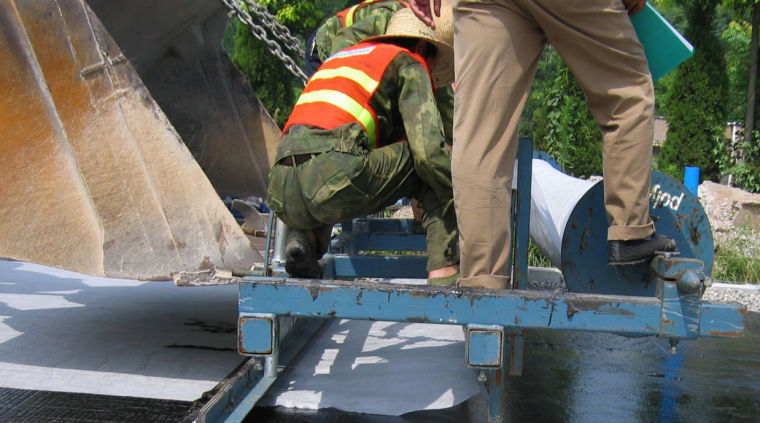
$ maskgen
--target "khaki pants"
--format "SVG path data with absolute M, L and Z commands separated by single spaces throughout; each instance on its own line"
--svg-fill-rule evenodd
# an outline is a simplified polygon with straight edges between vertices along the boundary
M 462 286 L 505 287 L 508 280 L 510 193 L 518 136 L 518 122 L 526 101 L 542 49 L 547 41 L 554 46 L 583 88 L 591 111 L 603 133 L 603 163 L 606 211 L 610 220 L 608 240 L 641 239 L 655 232 L 649 215 L 648 192 L 650 186 L 654 100 L 653 85 L 645 56 L 621 0 L 454 0 L 456 92 L 452 173 L 460 239 Z

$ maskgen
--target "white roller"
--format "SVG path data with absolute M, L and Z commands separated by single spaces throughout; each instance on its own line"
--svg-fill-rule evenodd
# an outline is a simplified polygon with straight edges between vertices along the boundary
M 555 267 L 561 268 L 561 246 L 565 226 L 575 207 L 584 194 L 601 181 L 593 181 L 576 178 L 563 173 L 553 167 L 546 161 L 539 159 L 533 159 L 532 168 L 531 199 L 530 228 L 530 237 L 550 260 Z

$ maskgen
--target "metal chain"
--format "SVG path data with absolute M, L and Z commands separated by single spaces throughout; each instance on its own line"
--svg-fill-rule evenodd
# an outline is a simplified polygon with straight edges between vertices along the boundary
M 278 20 L 275 16 L 270 13 L 266 7 L 254 0 L 238 0 L 244 5 L 248 6 L 249 10 L 253 10 L 260 19 L 263 24 L 268 28 L 275 37 L 278 37 L 285 47 L 296 53 L 301 57 L 303 57 L 304 53 L 299 40 L 290 33 L 289 29 Z
M 230 10 L 230 14 L 236 16 L 245 24 L 250 27 L 253 35 L 258 39 L 266 43 L 269 51 L 279 58 L 288 70 L 301 80 L 302 84 L 305 85 L 308 78 L 302 70 L 291 57 L 284 53 L 279 44 L 274 40 L 267 36 L 266 30 L 255 22 L 245 5 L 255 10 L 257 14 L 260 13 L 265 17 L 261 19 L 274 35 L 275 37 L 279 36 L 286 46 L 301 56 L 305 55 L 304 54 L 297 39 L 290 35 L 288 29 L 284 26 L 261 5 L 251 0 L 221 0 Z

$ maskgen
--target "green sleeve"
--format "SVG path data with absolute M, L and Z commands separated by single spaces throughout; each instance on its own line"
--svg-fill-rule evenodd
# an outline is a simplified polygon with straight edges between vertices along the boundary
M 413 156 L 415 169 L 420 177 L 442 198 L 451 195 L 451 156 L 449 147 L 446 142 L 441 116 L 436 101 L 428 72 L 421 64 L 406 56 L 413 62 L 403 65 L 399 70 L 399 76 L 400 92 L 398 100 L 399 111 L 403 120 L 408 142 Z
M 317 52 L 320 59 L 323 63 L 332 53 L 332 44 L 336 35 L 341 29 L 341 21 L 337 16 L 333 16 L 326 21 L 318 29 L 315 36 L 315 43 L 317 48 Z
M 337 27 L 333 22 L 328 31 L 325 31 L 325 39 L 323 42 L 326 46 L 329 45 L 329 50 L 323 60 L 330 55 L 356 44 L 367 38 L 379 35 L 383 35 L 391 18 L 396 11 L 404 7 L 400 2 L 394 1 L 383 1 L 373 4 L 368 4 L 358 8 L 354 15 L 354 21 L 353 25 L 343 28 L 340 27 L 340 19 L 336 17 Z
M 450 85 L 436 89 L 437 103 L 442 119 L 446 142 L 449 146 L 453 144 L 453 120 L 454 98 L 454 92 L 452 86 Z
M 331 48 L 331 54 L 352 46 L 370 37 L 384 34 L 389 18 L 381 14 L 368 16 L 364 19 L 357 21 L 351 26 L 340 29 L 335 35 L 332 41 Z

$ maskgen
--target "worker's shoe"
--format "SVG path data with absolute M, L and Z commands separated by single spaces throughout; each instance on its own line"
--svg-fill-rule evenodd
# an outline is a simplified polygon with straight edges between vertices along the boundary
M 429 277 L 427 281 L 428 285 L 443 286 L 456 286 L 457 283 L 460 277 L 460 273 L 458 272 L 448 276 L 430 278 Z
M 285 255 L 285 268 L 287 272 L 291 277 L 316 279 L 322 277 L 322 270 L 318 263 L 316 255 L 316 246 L 310 241 L 307 232 L 293 229 L 289 233 L 286 240 Z
M 669 237 L 656 234 L 647 238 L 640 240 L 632 240 L 624 241 L 614 240 L 609 242 L 608 261 L 609 265 L 626 265 L 642 263 L 652 259 L 657 252 L 671 252 L 676 250 L 676 245 L 674 240 Z

